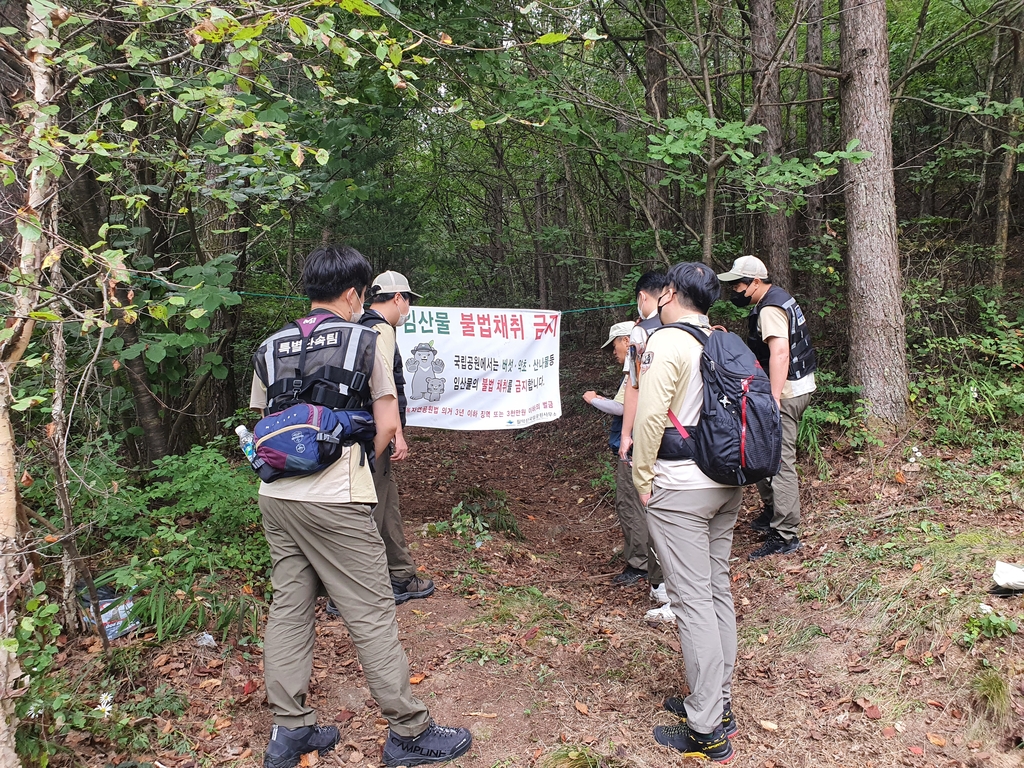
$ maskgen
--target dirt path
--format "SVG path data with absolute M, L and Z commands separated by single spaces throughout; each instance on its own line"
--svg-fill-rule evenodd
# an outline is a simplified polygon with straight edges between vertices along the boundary
M 406 524 L 420 567 L 438 583 L 436 595 L 398 607 L 399 622 L 420 697 L 428 703 L 437 722 L 470 726 L 476 739 L 473 750 L 456 764 L 483 768 L 683 765 L 681 757 L 653 743 L 651 727 L 674 722 L 659 706 L 664 696 L 685 690 L 675 628 L 642 621 L 649 604 L 646 586 L 616 590 L 607 578 L 622 568 L 612 555 L 622 541 L 614 517 L 601 418 L 567 396 L 564 419 L 519 433 L 454 433 L 410 429 L 411 458 L 397 469 Z M 923 474 L 903 483 L 878 480 L 878 470 L 852 457 L 830 455 L 836 480 L 805 482 L 804 548 L 799 555 L 748 564 L 745 555 L 759 543 L 742 525 L 737 528 L 733 582 L 741 645 L 732 701 L 742 730 L 736 740 L 737 766 L 1007 766 L 1024 764 L 1021 759 L 1024 665 L 1017 637 L 981 638 L 968 648 L 961 640 L 969 618 L 984 595 L 994 558 L 1020 559 L 1023 528 L 1019 509 L 956 501 Z M 180 645 L 176 653 L 187 669 L 174 683 L 194 686 L 191 709 L 163 730 L 181 734 L 205 765 L 259 766 L 271 719 L 262 699 L 259 649 L 208 650 Z M 311 701 L 325 722 L 336 721 L 342 729 L 342 746 L 319 765 L 375 766 L 386 728 L 367 690 L 342 622 L 320 614 Z M 521 541 L 497 533 L 479 549 L 463 549 L 449 532 L 431 536 L 427 524 L 450 520 L 451 509 L 466 497 L 505 500 L 525 536 Z M 1006 687 L 1004 699 L 978 692 L 987 669 Z M 195 761 L 168 751 L 147 759 L 184 768 Z M 603 358 L 570 359 L 568 371 L 603 369 Z M 564 374 L 567 393 L 599 384 Z M 197 681 L 215 678 L 222 681 L 197 697 Z M 1021 613 L 1020 601 L 996 604 L 1008 615 Z

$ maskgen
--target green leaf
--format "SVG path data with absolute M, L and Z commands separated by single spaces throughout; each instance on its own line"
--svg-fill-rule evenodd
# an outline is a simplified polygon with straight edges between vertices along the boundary
M 61 322 L 61 317 L 52 312 L 46 311 L 34 311 L 29 313 L 29 317 L 36 320 L 46 322 Z
M 19 33 L 18 29 L 11 27 L 0 27 L 0 34 L 7 36 L 15 35 Z
M 595 28 L 591 28 L 583 34 L 583 39 L 590 41 L 595 41 L 605 39 L 607 38 L 607 35 L 598 33 Z
M 374 16 L 382 16 L 379 10 L 365 0 L 341 0 L 340 4 L 343 9 L 359 15 Z
M 175 295 L 168 298 L 169 304 L 176 306 L 184 306 L 187 302 L 186 298 L 179 295 Z
M 296 143 L 291 154 L 291 160 L 296 167 L 301 167 L 304 160 L 304 152 L 302 146 L 297 144 Z
M 155 344 L 147 348 L 145 355 L 147 359 L 154 363 L 159 363 L 166 358 L 166 350 L 163 345 Z
M 470 121 L 470 127 L 474 130 L 481 130 L 485 128 L 487 124 L 484 120 L 475 119 Z
M 42 230 L 37 218 L 34 217 L 30 218 L 18 218 L 16 224 L 18 233 L 25 241 L 34 243 L 39 241 L 42 236 Z
M 315 159 L 317 163 L 321 165 L 325 165 L 329 160 L 330 154 L 327 150 L 323 148 L 319 148 L 315 154 Z
M 172 108 L 172 119 L 175 124 L 179 123 L 187 114 L 187 110 L 183 107 L 175 104 Z
M 149 307 L 149 312 L 151 316 L 158 320 L 162 321 L 166 325 L 169 315 L 169 311 L 167 307 L 163 305 L 156 304 Z
M 300 17 L 291 17 L 288 22 L 289 26 L 298 36 L 304 40 L 308 38 L 309 34 L 309 29 L 305 22 Z
M 564 33 L 550 32 L 535 40 L 535 44 L 546 45 L 550 45 L 560 43 L 568 39 L 569 35 Z
M 850 141 L 847 145 L 845 151 L 848 152 L 852 152 L 861 144 L 860 140 L 855 138 Z
M 131 132 L 135 130 L 138 126 L 138 121 L 127 119 L 122 122 L 121 126 L 122 130 L 127 132 Z

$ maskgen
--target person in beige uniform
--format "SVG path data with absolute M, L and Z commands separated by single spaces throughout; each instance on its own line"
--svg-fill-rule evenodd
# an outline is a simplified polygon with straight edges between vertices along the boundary
M 750 561 L 777 554 L 788 554 L 801 548 L 798 532 L 801 516 L 799 484 L 796 466 L 797 443 L 800 421 L 815 389 L 816 357 L 805 318 L 799 305 L 789 293 L 771 283 L 764 262 L 750 255 L 736 259 L 730 271 L 719 275 L 719 279 L 730 287 L 729 298 L 738 307 L 752 305 L 748 320 L 749 329 L 747 343 L 769 376 L 773 394 L 779 404 L 783 433 L 781 466 L 778 475 L 757 484 L 763 507 L 758 517 L 749 524 L 753 529 L 766 535 L 765 543 L 749 555 Z
M 313 660 L 315 604 L 318 594 L 326 593 L 340 609 L 371 691 L 390 727 L 383 757 L 387 766 L 410 766 L 453 759 L 470 749 L 472 738 L 467 730 L 435 726 L 425 705 L 411 693 L 408 660 L 399 640 L 394 598 L 388 573 L 385 548 L 370 511 L 377 500 L 370 468 L 361 449 L 346 448 L 334 463 L 314 474 L 280 479 L 259 485 L 259 502 L 273 565 L 273 598 L 264 638 L 264 670 L 267 698 L 275 720 L 264 759 L 264 768 L 293 768 L 306 752 L 329 752 L 340 739 L 336 726 L 318 726 L 316 713 L 306 701 Z M 311 252 L 303 268 L 303 281 L 314 310 L 330 312 L 347 321 L 358 321 L 372 272 L 366 259 L 351 247 L 331 245 Z M 375 451 L 382 455 L 396 433 L 399 423 L 394 383 L 387 375 L 393 362 L 378 345 L 368 380 L 376 429 Z M 269 383 L 254 375 L 249 406 L 262 412 L 266 406 Z
M 609 434 L 609 445 L 615 454 L 616 468 L 615 476 L 616 484 L 615 508 L 624 539 L 623 555 L 626 565 L 623 572 L 613 579 L 613 583 L 628 586 L 644 578 L 648 579 L 651 599 L 662 607 L 649 610 L 644 618 L 649 621 L 673 621 L 659 563 L 650 543 L 646 511 L 637 494 L 632 482 L 631 460 L 618 456 L 625 397 L 628 384 L 628 374 L 624 374 L 616 394 L 612 399 L 606 398 L 593 391 L 586 391 L 583 396 L 584 401 L 603 413 L 613 416 Z M 628 321 L 614 324 L 609 330 L 608 338 L 601 348 L 611 347 L 615 358 L 620 367 L 625 362 L 634 323 Z
M 676 620 L 690 693 L 684 698 L 666 698 L 665 708 L 680 716 L 680 725 L 655 727 L 654 739 L 689 756 L 728 762 L 734 755 L 729 737 L 738 731 L 730 705 L 732 677 L 737 648 L 735 615 L 730 585 L 729 566 L 734 524 L 742 501 L 742 488 L 711 481 L 692 460 L 667 460 L 657 457 L 672 410 L 683 424 L 697 423 L 703 399 L 703 383 L 700 372 L 702 344 L 681 328 L 663 327 L 651 333 L 641 364 L 640 390 L 633 434 L 633 479 L 641 501 L 647 505 L 649 529 L 660 557 L 668 594 Z M 663 324 L 686 323 L 711 332 L 706 314 L 721 289 L 713 270 L 703 264 L 681 263 L 668 270 L 669 287 L 661 301 L 659 310 Z

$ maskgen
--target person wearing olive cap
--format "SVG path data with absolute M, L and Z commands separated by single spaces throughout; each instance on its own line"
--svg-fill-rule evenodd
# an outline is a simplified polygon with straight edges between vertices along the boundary
M 800 502 L 796 461 L 797 439 L 800 421 L 815 389 L 816 357 L 805 318 L 796 300 L 783 289 L 772 284 L 764 263 L 754 255 L 737 258 L 729 271 L 718 275 L 720 281 L 730 287 L 729 298 L 738 308 L 752 305 L 748 319 L 748 344 L 769 376 L 773 394 L 779 405 L 783 429 L 782 457 L 779 475 L 756 484 L 764 506 L 751 525 L 756 531 L 766 534 L 766 543 L 749 555 L 750 561 L 776 554 L 787 554 L 802 547 L 797 534 L 800 518 Z
M 583 399 L 598 410 L 613 417 L 609 433 L 609 445 L 615 454 L 616 464 L 616 492 L 615 509 L 624 537 L 623 557 L 627 563 L 623 571 L 612 580 L 619 586 L 629 586 L 644 578 L 648 579 L 651 598 L 662 606 L 646 612 L 645 620 L 674 622 L 665 587 L 662 581 L 660 565 L 652 547 L 648 530 L 646 510 L 640 501 L 632 480 L 631 461 L 619 456 L 625 395 L 628 382 L 628 374 L 624 374 L 614 399 L 606 398 L 594 391 L 584 392 Z M 627 321 L 614 324 L 602 349 L 610 347 L 619 366 L 625 363 L 635 323 Z

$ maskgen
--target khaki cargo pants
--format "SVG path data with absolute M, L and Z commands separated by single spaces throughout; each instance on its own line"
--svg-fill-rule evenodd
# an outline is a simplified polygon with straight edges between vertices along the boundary
M 782 445 L 781 464 L 779 473 L 773 477 L 758 482 L 757 487 L 763 503 L 774 506 L 774 515 L 770 526 L 781 535 L 786 542 L 797 536 L 801 517 L 799 483 L 796 465 L 799 424 L 803 414 L 809 404 L 812 392 L 801 396 L 781 400 L 780 411 L 782 426 Z
M 417 574 L 417 567 L 413 559 L 404 533 L 402 517 L 400 513 L 398 489 L 394 478 L 390 450 L 384 456 L 376 457 L 373 479 L 378 502 L 373 511 L 373 517 L 386 549 L 387 564 L 391 579 L 397 582 L 405 582 Z
M 394 598 L 387 570 L 385 549 L 367 504 L 325 504 L 284 500 L 260 496 L 259 501 L 273 564 L 273 598 L 264 639 L 264 670 L 268 701 L 276 724 L 289 728 L 316 724 L 316 713 L 306 702 L 313 659 L 316 596 L 326 591 L 338 609 L 352 639 L 371 692 L 395 734 L 412 738 L 425 730 L 429 721 L 428 708 L 411 693 L 408 660 L 399 640 Z
M 624 536 L 623 558 L 629 566 L 648 572 L 648 581 L 651 586 L 662 583 L 662 570 L 648 530 L 647 511 L 641 503 L 632 479 L 632 467 L 630 463 L 621 461 L 616 454 L 613 460 L 616 464 L 616 492 L 615 507 L 619 523 Z

